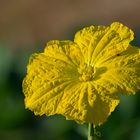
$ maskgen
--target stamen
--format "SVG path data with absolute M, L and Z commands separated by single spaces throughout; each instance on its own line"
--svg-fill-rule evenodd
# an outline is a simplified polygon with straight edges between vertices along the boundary
M 92 66 L 88 66 L 88 65 L 84 63 L 83 65 L 82 63 L 78 69 L 80 82 L 81 81 L 89 81 L 93 80 L 94 74 L 94 67 Z

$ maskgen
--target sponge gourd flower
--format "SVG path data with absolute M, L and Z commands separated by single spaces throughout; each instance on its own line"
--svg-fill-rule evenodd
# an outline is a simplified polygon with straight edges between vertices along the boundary
M 44 115 L 44 114 L 48 116 L 56 114 L 60 114 L 64 116 L 69 120 L 74 120 L 79 123 L 93 123 L 95 126 L 100 125 L 106 121 L 109 116 L 114 110 L 119 103 L 119 94 L 121 93 L 125 95 L 131 95 L 135 94 L 138 89 L 140 89 L 140 50 L 138 47 L 132 46 L 130 44 L 134 37 L 134 34 L 132 30 L 120 23 L 115 22 L 108 26 L 93 26 L 87 27 L 77 32 L 74 38 L 74 41 L 66 40 L 63 41 L 55 40 L 48 42 L 43 53 L 36 53 L 31 56 L 27 68 L 27 74 L 23 82 L 23 90 L 25 97 L 25 106 L 35 113 L 35 115 Z

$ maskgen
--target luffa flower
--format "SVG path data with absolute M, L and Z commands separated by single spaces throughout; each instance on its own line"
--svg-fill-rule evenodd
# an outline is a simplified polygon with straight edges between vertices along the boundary
M 27 74 L 23 82 L 23 90 L 25 97 L 25 103 L 26 107 L 33 111 L 37 115 L 42 115 L 44 114 L 48 116 L 56 114 L 61 114 L 67 118 L 65 119 L 74 120 L 80 123 L 90 122 L 95 125 L 99 125 L 104 122 L 119 103 L 119 93 L 124 93 L 122 94 L 129 95 L 134 94 L 140 87 L 140 49 L 129 44 L 133 39 L 134 34 L 132 30 L 118 22 L 114 22 L 109 26 L 93 26 L 87 27 L 77 32 L 74 38 L 74 41 L 67 40 L 63 41 L 54 40 L 47 43 L 46 47 L 43 53 L 37 53 L 32 55 L 29 62 L 27 69 Z

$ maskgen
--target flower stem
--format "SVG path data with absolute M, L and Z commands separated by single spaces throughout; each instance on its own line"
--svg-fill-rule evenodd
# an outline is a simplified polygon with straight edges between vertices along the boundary
M 92 123 L 89 123 L 88 126 L 88 140 L 94 140 L 94 128 Z
M 88 140 L 99 140 L 100 137 L 101 139 L 101 133 L 94 128 L 96 127 L 94 127 L 93 123 L 89 123 L 88 126 Z

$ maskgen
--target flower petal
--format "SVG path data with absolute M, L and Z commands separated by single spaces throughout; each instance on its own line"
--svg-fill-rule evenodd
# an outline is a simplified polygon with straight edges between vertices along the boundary
M 116 96 L 111 96 L 103 95 L 105 96 L 97 95 L 92 110 L 93 108 L 92 112 L 90 109 L 89 113 L 89 117 L 90 123 L 92 119 L 95 126 L 97 125 L 100 125 L 106 121 L 107 119 L 111 114 L 119 103 L 119 98 Z
M 104 123 L 114 110 L 119 103 L 120 101 L 119 97 L 115 95 L 109 95 L 105 93 L 104 94 L 104 90 L 100 91 L 98 86 L 98 89 L 95 84 L 94 86 L 93 83 L 89 85 L 88 88 L 89 98 L 90 96 L 89 100 L 90 108 L 88 112 L 89 112 L 88 114 L 88 118 L 87 118 L 89 122 L 93 122 L 93 124 L 98 125 L 102 125 L 100 124 Z
M 108 117 L 118 104 L 119 103 L 119 99 L 117 96 L 111 95 L 99 95 L 97 89 L 95 92 L 95 89 L 93 85 L 87 83 L 83 83 L 81 84 L 76 84 L 71 87 L 65 89 L 65 92 L 62 99 L 60 103 L 62 105 L 58 106 L 61 107 L 57 110 L 59 110 L 58 114 L 61 114 L 65 116 L 69 120 L 75 120 L 79 123 L 91 122 L 92 123 L 95 125 L 99 125 L 106 121 Z
M 112 93 L 121 92 L 125 94 L 135 94 L 138 89 L 140 89 L 140 49 L 136 47 L 129 46 L 127 49 L 115 57 L 111 59 L 104 61 L 104 63 L 100 64 L 100 67 L 103 67 L 107 69 L 104 73 L 100 74 L 101 73 L 97 74 L 100 75 L 100 78 L 95 78 L 95 82 L 96 84 L 102 86 L 100 87 L 104 87 L 104 90 L 108 90 L 108 93 Z
M 63 94 L 65 87 L 73 81 L 77 81 L 78 77 L 78 73 L 76 69 L 72 65 L 68 64 L 66 60 L 65 61 L 65 62 L 61 60 L 46 56 L 46 53 L 42 53 L 38 54 L 34 54 L 30 59 L 27 70 L 27 75 L 24 80 L 23 83 L 23 91 L 25 95 L 25 106 L 35 112 L 35 114 L 41 114 L 39 115 L 45 114 L 52 115 L 50 114 L 55 114 L 55 109 L 59 103 L 59 100 L 61 100 L 61 96 L 63 96 Z M 49 102 L 53 102 L 50 105 Z
M 54 40 L 49 42 L 48 42 L 46 47 L 45 50 L 45 54 L 50 57 L 61 60 L 67 63 L 73 65 L 77 65 L 75 66 L 79 65 L 80 62 L 83 62 L 83 56 L 80 49 L 76 44 L 76 43 L 73 42 L 68 40 L 62 41 Z
M 104 56 L 105 54 L 107 58 L 111 57 L 123 51 L 127 48 L 130 41 L 133 40 L 133 31 L 128 28 L 120 23 L 116 22 L 114 22 L 110 26 L 104 27 L 106 26 L 93 26 L 87 27 L 80 31 L 76 33 L 74 41 L 75 42 L 78 44 L 81 49 L 85 59 L 86 63 L 89 64 L 94 65 L 97 60 L 100 61 L 100 57 L 102 59 L 101 57 L 106 57 Z M 108 51 L 109 53 L 106 54 L 104 53 Z

